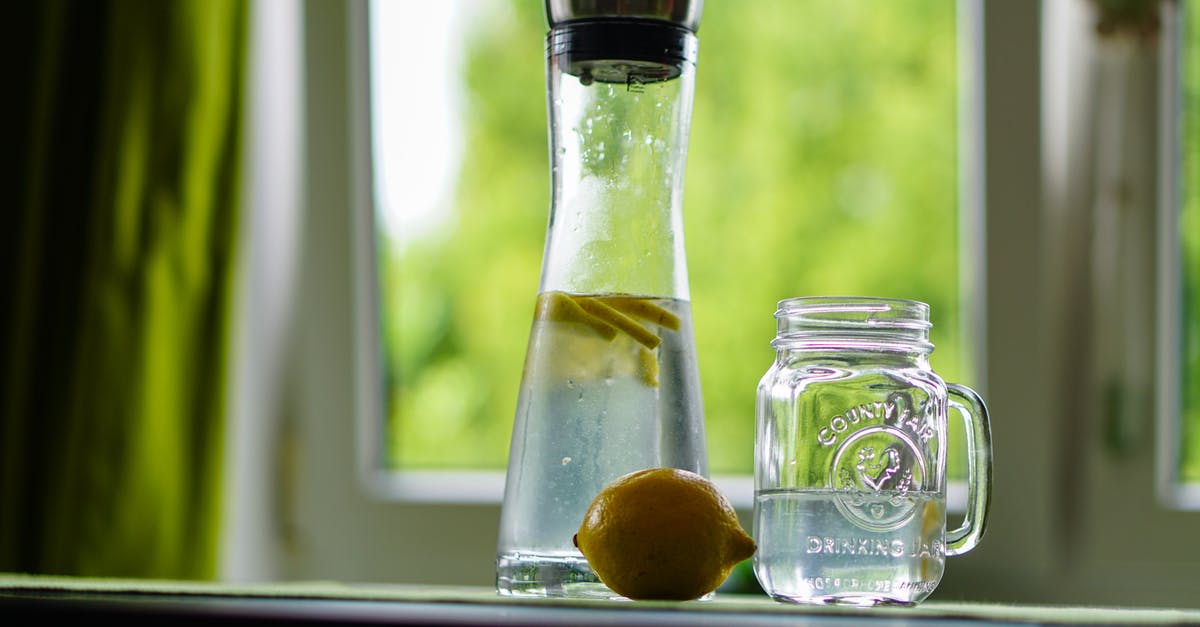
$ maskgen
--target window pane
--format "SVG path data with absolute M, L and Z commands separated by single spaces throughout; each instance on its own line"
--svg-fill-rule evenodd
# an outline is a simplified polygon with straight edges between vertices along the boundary
M 1183 108 L 1184 140 L 1182 149 L 1183 203 L 1180 227 L 1183 257 L 1182 269 L 1183 285 L 1183 337 L 1182 348 L 1183 382 L 1182 451 L 1180 473 L 1183 482 L 1200 484 L 1200 13 L 1195 2 L 1182 3 L 1186 19 L 1183 30 Z
M 910 298 L 928 302 L 933 312 L 934 368 L 947 379 L 969 383 L 960 324 L 957 203 L 956 21 L 954 0 L 773 0 L 753 3 L 707 3 L 704 8 L 684 204 L 686 247 L 712 473 L 750 473 L 753 450 L 755 385 L 772 361 L 773 311 L 779 299 L 802 295 L 866 295 Z M 545 29 L 540 3 L 525 0 L 421 3 L 470 8 L 471 15 L 441 16 L 451 25 L 440 37 L 429 21 L 417 19 L 409 2 L 394 19 L 376 5 L 373 50 L 382 322 L 388 389 L 389 463 L 396 468 L 504 468 L 540 268 L 549 202 L 543 44 Z M 433 46 L 388 55 L 387 45 L 423 36 L 462 47 Z M 385 130 L 402 122 L 411 133 L 398 139 Z M 450 54 L 448 66 L 430 58 L 435 53 Z M 422 205 L 421 194 L 446 191 Z

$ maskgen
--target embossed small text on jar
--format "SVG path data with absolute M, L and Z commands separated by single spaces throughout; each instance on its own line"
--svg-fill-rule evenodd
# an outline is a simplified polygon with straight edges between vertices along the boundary
M 940 541 L 922 542 L 918 541 L 908 542 L 899 539 L 873 538 L 840 538 L 810 535 L 806 540 L 805 553 L 813 554 L 877 556 L 899 558 L 903 557 L 918 558 L 942 558 L 946 552 L 944 546 Z

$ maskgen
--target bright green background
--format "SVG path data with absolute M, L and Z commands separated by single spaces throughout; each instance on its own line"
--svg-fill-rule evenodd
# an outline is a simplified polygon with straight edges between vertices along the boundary
M 698 356 L 704 397 L 712 473 L 750 472 L 753 450 L 755 384 L 773 360 L 774 310 L 778 299 L 803 295 L 867 295 L 909 298 L 929 302 L 933 311 L 934 368 L 947 379 L 969 384 L 960 332 L 957 201 L 957 117 L 955 1 L 947 0 L 870 1 L 778 0 L 744 3 L 725 0 L 705 3 L 684 202 L 685 231 Z M 402 249 L 382 240 L 385 354 L 388 364 L 390 464 L 406 468 L 504 468 L 541 262 L 549 204 L 543 39 L 545 31 L 541 3 L 511 0 L 511 20 L 494 20 L 468 37 L 464 69 L 467 90 L 465 144 L 449 228 Z
M 1184 413 L 1182 429 L 1181 479 L 1186 482 L 1200 482 L 1200 8 L 1195 1 L 1183 4 L 1188 15 L 1184 30 L 1185 43 L 1184 70 L 1184 140 L 1182 165 L 1184 200 L 1180 224 L 1183 248 L 1183 314 L 1184 325 L 1183 366 Z

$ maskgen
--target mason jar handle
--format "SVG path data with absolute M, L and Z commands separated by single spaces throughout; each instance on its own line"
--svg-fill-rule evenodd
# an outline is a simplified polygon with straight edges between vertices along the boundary
M 961 414 L 966 426 L 966 440 L 968 456 L 968 494 L 966 511 L 962 526 L 946 533 L 946 555 L 953 556 L 965 554 L 977 545 L 984 534 L 990 505 L 992 477 L 992 452 L 990 422 L 985 404 L 976 392 L 964 385 L 947 384 L 949 407 Z

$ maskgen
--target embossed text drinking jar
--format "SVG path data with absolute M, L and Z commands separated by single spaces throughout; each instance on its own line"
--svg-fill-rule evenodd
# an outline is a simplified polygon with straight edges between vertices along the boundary
M 782 300 L 777 313 L 776 359 L 758 385 L 754 525 L 757 548 L 753 571 L 766 592 L 778 600 L 811 604 L 912 605 L 924 600 L 939 585 L 947 556 L 966 553 L 978 543 L 983 533 L 990 499 L 991 463 L 990 429 L 985 405 L 977 394 L 965 386 L 945 383 L 930 367 L 929 306 L 909 300 L 856 297 L 811 297 Z M 951 409 L 965 419 L 968 475 L 966 514 L 960 527 L 946 531 L 946 494 L 947 419 Z

